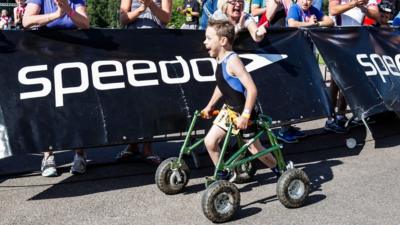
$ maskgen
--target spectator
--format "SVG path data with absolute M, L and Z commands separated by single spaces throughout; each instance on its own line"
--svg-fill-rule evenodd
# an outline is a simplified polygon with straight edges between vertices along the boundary
M 265 14 L 266 10 L 266 0 L 253 0 L 251 6 L 251 14 L 256 20 L 258 22 L 260 21 L 263 14 Z
M 252 12 L 253 16 L 259 16 L 259 20 L 258 22 L 259 26 L 274 27 L 285 27 L 286 25 L 286 15 L 288 10 L 292 4 L 292 0 L 254 0 L 253 4 L 252 5 Z
M 27 3 L 23 17 L 22 23 L 25 28 L 44 28 L 44 27 L 52 29 L 69 29 L 80 28 L 85 29 L 89 28 L 89 19 L 86 12 L 86 7 L 85 0 L 27 0 Z M 44 156 L 41 167 L 42 176 L 48 177 L 57 176 L 56 164 L 54 155 L 52 151 L 44 152 Z M 80 149 L 76 149 L 73 163 L 70 172 L 73 174 L 82 174 L 86 172 L 86 154 L 84 150 Z
M 9 17 L 8 12 L 6 9 L 4 9 L 1 11 L 0 24 L 0 29 L 3 30 L 11 29 L 10 24 L 11 26 L 11 17 Z
M 208 22 L 208 20 L 214 13 L 217 10 L 218 6 L 218 0 L 202 0 L 202 12 L 200 20 L 199 28 L 203 30 L 205 30 L 207 26 Z
M 198 29 L 199 23 L 199 2 L 198 4 L 197 0 L 184 0 L 183 8 L 179 7 L 177 9 L 178 12 L 185 15 L 186 16 L 186 20 L 184 24 L 181 27 L 181 29 Z
M 154 28 L 164 28 L 166 24 L 170 22 L 172 15 L 172 0 L 121 0 L 120 11 L 120 20 L 121 24 L 126 26 L 129 29 Z M 140 156 L 139 149 L 138 144 L 129 144 L 124 150 L 117 154 L 116 159 L 119 161 L 125 161 L 138 156 L 142 159 L 151 164 L 156 166 L 160 164 L 162 160 L 159 156 L 154 153 L 151 147 L 151 143 L 143 143 L 143 150 Z
M 395 18 L 394 17 L 392 25 L 395 26 L 400 26 L 400 10 L 399 12 Z
M 288 11 L 287 22 L 288 27 L 299 27 L 322 26 L 333 26 L 334 23 L 332 19 L 327 16 L 323 15 L 324 14 L 312 5 L 312 0 L 298 0 L 297 4 L 293 4 Z M 284 125 L 278 132 L 277 138 L 282 141 L 286 143 L 294 143 L 298 142 L 298 139 L 306 136 L 305 133 L 289 125 Z
M 378 27 L 390 27 L 389 22 L 388 22 L 392 17 L 392 6 L 390 2 L 381 2 L 378 6 L 380 14 L 380 17 L 376 25 Z
M 323 13 L 313 6 L 312 3 L 313 0 L 297 0 L 297 4 L 293 4 L 289 9 L 287 19 L 287 23 L 289 27 L 299 27 L 322 26 L 333 26 L 334 24 L 333 20 L 330 17 L 323 15 Z
M 323 0 L 313 0 L 312 3 L 313 6 L 320 11 L 323 12 Z
M 361 26 L 364 18 L 366 15 L 371 18 L 377 20 L 379 17 L 379 12 L 377 7 L 376 0 L 329 0 L 329 14 L 334 17 L 337 26 Z M 335 80 L 332 80 L 330 87 L 330 95 L 332 99 L 332 109 L 338 108 L 336 113 L 328 118 L 325 125 L 324 129 L 328 131 L 332 131 L 338 133 L 347 133 L 346 124 L 348 120 L 345 115 L 347 106 L 347 104 L 342 93 L 340 92 Z
M 265 27 L 261 27 L 257 28 L 257 25 L 251 15 L 243 11 L 244 9 L 244 0 L 220 0 L 219 6 L 217 7 L 221 10 L 217 12 L 223 12 L 227 17 L 229 21 L 235 28 L 236 33 L 245 29 L 248 30 L 251 36 L 254 41 L 259 42 L 264 38 L 266 31 Z
M 246 13 L 251 14 L 251 6 L 252 0 L 244 0 L 244 10 L 242 10 Z
M 26 5 L 25 0 L 17 0 L 15 1 L 17 5 L 13 10 L 14 14 L 14 22 L 16 29 L 22 29 L 22 18 L 25 11 L 25 9 Z
M 371 18 L 370 18 L 367 16 L 365 16 L 362 24 L 365 26 L 373 26 L 377 24 L 377 21 L 375 19 Z M 376 0 L 378 5 L 379 4 L 383 1 L 381 0 Z
M 120 23 L 130 29 L 145 28 L 163 28 L 170 22 L 172 15 L 172 0 L 121 0 L 120 11 Z
M 379 13 L 376 0 L 329 0 L 329 14 L 335 18 L 336 25 L 341 26 L 361 26 L 363 20 L 366 15 L 371 18 L 377 20 L 379 19 Z

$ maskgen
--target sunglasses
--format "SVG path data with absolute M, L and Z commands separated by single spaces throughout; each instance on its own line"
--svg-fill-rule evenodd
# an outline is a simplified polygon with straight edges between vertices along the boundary
M 237 3 L 240 5 L 244 5 L 244 1 L 242 0 L 232 0 L 227 2 L 230 3 L 228 4 L 235 5 Z

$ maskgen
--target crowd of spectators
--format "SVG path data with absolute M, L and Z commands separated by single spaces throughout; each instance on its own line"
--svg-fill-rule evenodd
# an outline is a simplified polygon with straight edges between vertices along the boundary
M 400 26 L 399 0 L 329 0 L 328 15 L 324 15 L 322 8 L 322 0 L 298 0 L 294 2 L 290 0 L 204 0 L 200 3 L 196 0 L 184 0 L 183 5 L 175 9 L 186 19 L 181 29 L 206 29 L 208 18 L 221 16 L 225 16 L 235 28 L 235 33 L 247 29 L 254 41 L 259 42 L 265 37 L 267 27 L 287 27 L 350 26 L 370 25 L 383 27 L 393 25 Z M 0 29 L 86 29 L 90 27 L 85 0 L 16 0 L 12 18 L 6 9 L 1 10 Z M 120 25 L 127 29 L 142 29 L 146 28 L 157 29 L 166 28 L 172 17 L 173 5 L 172 0 L 121 0 L 120 9 Z M 333 107 L 338 107 L 338 112 L 327 120 L 325 129 L 339 133 L 347 132 L 344 126 L 347 119 L 345 115 L 346 103 L 333 79 L 331 87 L 331 95 L 335 101 Z M 116 160 L 124 160 L 134 157 L 138 157 L 153 165 L 161 164 L 161 158 L 154 154 L 150 143 L 144 143 L 141 151 L 138 144 L 131 144 L 116 156 Z M 52 151 L 48 150 L 44 155 L 41 168 L 43 176 L 57 176 L 55 159 Z M 287 143 L 297 142 L 299 138 L 304 137 L 304 133 L 290 126 L 284 126 L 278 133 L 278 138 Z M 74 174 L 81 174 L 86 172 L 86 152 L 81 149 L 76 149 L 71 171 Z
M 172 1 L 152 0 L 136 0 L 131 1 L 121 0 L 120 11 L 120 23 L 122 27 L 127 26 L 127 21 L 137 17 L 139 22 L 130 23 L 129 26 L 134 26 L 139 28 L 150 27 L 154 27 L 151 21 L 155 21 L 159 28 L 166 28 L 171 20 L 173 10 L 176 10 L 185 20 L 180 29 L 205 29 L 209 17 L 216 11 L 222 11 L 229 16 L 231 21 L 234 21 L 237 28 L 247 24 L 251 21 L 255 23 L 257 27 L 284 27 L 329 26 L 333 25 L 344 26 L 348 26 L 359 25 L 358 20 L 362 19 L 361 25 L 367 25 L 380 27 L 395 26 L 400 26 L 400 0 L 328 0 L 327 15 L 323 14 L 323 0 L 311 0 L 307 1 L 299 0 L 190 0 L 184 0 L 182 5 L 172 9 Z M 0 29 L 22 29 L 22 19 L 27 5 L 26 0 L 15 0 L 15 7 L 11 13 L 5 9 L 1 9 Z M 243 14 L 242 20 L 231 20 L 235 13 Z M 134 9 L 128 18 L 126 12 L 129 8 Z M 154 17 L 150 18 L 149 10 L 153 8 Z M 253 29 L 251 25 L 248 29 L 251 34 Z M 156 6 L 161 10 L 154 10 L 154 6 Z M 230 5 L 232 5 L 233 10 L 229 11 Z M 256 39 L 253 34 L 253 39 Z

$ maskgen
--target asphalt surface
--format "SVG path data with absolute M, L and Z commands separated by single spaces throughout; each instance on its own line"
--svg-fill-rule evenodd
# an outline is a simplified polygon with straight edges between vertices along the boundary
M 400 197 L 399 192 L 400 178 L 400 121 L 390 116 L 384 116 L 371 125 L 372 136 L 362 127 L 353 128 L 350 133 L 342 135 L 326 133 L 321 130 L 324 120 L 318 120 L 297 125 L 310 135 L 299 143 L 284 146 L 285 158 L 294 161 L 296 167 L 305 170 L 311 181 L 311 192 L 304 206 L 296 209 L 287 209 L 276 199 L 276 181 L 269 169 L 259 168 L 253 182 L 237 185 L 241 194 L 241 206 L 232 221 L 225 224 L 293 224 L 297 225 L 328 224 L 400 224 Z M 154 182 L 155 168 L 140 161 L 120 164 L 114 162 L 113 157 L 123 146 L 100 149 L 92 149 L 88 151 L 89 165 L 87 174 L 80 176 L 73 176 L 68 173 L 72 152 L 60 152 L 56 154 L 57 161 L 61 175 L 54 178 L 42 178 L 38 172 L 41 156 L 35 155 L 12 157 L 0 160 L 0 224 L 161 224 L 211 224 L 202 213 L 201 198 L 204 191 L 204 177 L 212 174 L 213 169 L 207 155 L 200 153 L 200 168 L 195 169 L 191 157 L 186 159 L 191 168 L 191 178 L 184 192 L 178 195 L 168 196 L 159 191 Z M 176 156 L 179 143 L 159 143 L 154 145 L 154 149 L 163 157 Z M 358 145 L 353 149 L 346 148 L 345 140 L 350 137 L 356 138 Z

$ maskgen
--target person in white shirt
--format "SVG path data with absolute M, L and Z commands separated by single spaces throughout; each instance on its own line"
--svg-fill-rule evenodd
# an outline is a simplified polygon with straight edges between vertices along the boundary
M 329 0 L 329 15 L 333 17 L 335 21 L 337 26 L 361 26 L 363 20 L 366 15 L 371 18 L 378 20 L 379 18 L 379 11 L 377 5 L 377 0 Z

